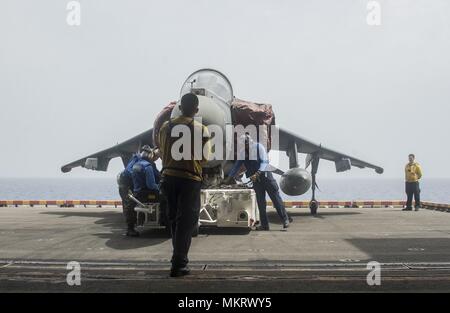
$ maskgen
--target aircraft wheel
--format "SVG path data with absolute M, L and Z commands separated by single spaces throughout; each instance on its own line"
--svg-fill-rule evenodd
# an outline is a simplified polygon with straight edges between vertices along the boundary
M 318 206 L 319 206 L 317 201 L 315 200 L 311 200 L 310 204 L 309 205 L 310 211 L 312 215 L 316 215 L 317 214 Z

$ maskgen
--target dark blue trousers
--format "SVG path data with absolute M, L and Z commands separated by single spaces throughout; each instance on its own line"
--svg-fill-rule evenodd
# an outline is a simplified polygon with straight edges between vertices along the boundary
M 128 228 L 132 228 L 136 225 L 137 219 L 137 215 L 135 211 L 136 203 L 129 198 L 128 195 L 130 188 L 129 186 L 119 186 L 119 192 L 122 202 L 123 212 Z
M 180 268 L 185 267 L 188 263 L 188 253 L 191 243 L 191 239 L 194 227 L 198 224 L 199 216 L 200 202 L 201 182 L 188 179 L 171 176 L 165 176 L 162 182 L 162 192 L 167 199 L 168 211 L 168 218 L 171 228 L 173 250 L 172 263 L 172 268 Z
M 406 208 L 411 209 L 412 207 L 412 203 L 413 197 L 414 195 L 415 204 L 415 208 L 419 208 L 420 206 L 420 189 L 419 182 L 406 182 L 405 185 L 405 190 L 407 195 L 407 199 Z
M 266 210 L 267 204 L 266 195 L 266 191 L 276 210 L 278 215 L 283 223 L 288 222 L 289 218 L 287 213 L 282 199 L 280 195 L 279 188 L 277 183 L 273 177 L 272 173 L 267 172 L 260 176 L 259 181 L 253 183 L 253 187 L 255 191 L 260 217 L 261 226 L 265 228 L 269 228 L 269 224 Z

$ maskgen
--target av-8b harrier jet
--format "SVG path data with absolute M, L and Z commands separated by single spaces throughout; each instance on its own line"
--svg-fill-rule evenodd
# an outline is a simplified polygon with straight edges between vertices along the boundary
M 289 159 L 289 170 L 283 171 L 273 166 L 268 166 L 269 170 L 281 175 L 280 184 L 281 188 L 286 195 L 297 196 L 303 194 L 312 188 L 312 198 L 310 202 L 310 208 L 312 215 L 317 213 L 318 203 L 315 198 L 316 178 L 320 159 L 328 160 L 335 163 L 337 172 L 349 171 L 352 166 L 360 168 L 372 168 L 379 174 L 383 173 L 383 168 L 339 152 L 337 152 L 303 138 L 276 126 L 271 106 L 265 105 L 252 104 L 255 110 L 249 109 L 245 102 L 234 98 L 232 85 L 226 76 L 214 69 L 201 69 L 191 74 L 184 83 L 181 90 L 180 98 L 187 93 L 195 93 L 199 99 L 199 109 L 198 116 L 202 118 L 202 123 L 207 126 L 212 125 L 220 126 L 225 134 L 227 127 L 236 125 L 263 124 L 268 127 L 269 139 L 271 150 L 285 151 Z M 61 172 L 69 172 L 72 168 L 80 166 L 89 169 L 101 171 L 106 171 L 110 160 L 117 157 L 121 158 L 125 166 L 131 157 L 135 153 L 144 145 L 157 146 L 157 133 L 163 121 L 181 115 L 177 103 L 173 103 L 165 108 L 165 117 L 161 113 L 155 122 L 154 127 L 126 141 L 63 166 Z M 234 160 L 227 157 L 220 160 L 216 159 L 207 162 L 204 167 L 204 172 L 209 177 L 208 181 L 217 181 L 230 170 Z M 305 168 L 299 167 L 298 153 L 306 154 Z M 229 139 L 225 136 L 223 143 L 225 148 Z M 258 121 L 260 116 L 264 117 Z M 204 187 L 208 189 L 208 184 Z M 310 171 L 306 171 L 310 167 Z

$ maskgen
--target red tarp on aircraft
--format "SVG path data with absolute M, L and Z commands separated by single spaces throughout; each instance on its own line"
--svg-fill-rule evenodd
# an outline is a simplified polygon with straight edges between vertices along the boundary
M 247 101 L 235 98 L 231 105 L 231 113 L 233 125 L 241 125 L 245 127 L 252 125 L 258 126 L 261 125 L 266 126 L 262 135 L 264 138 L 258 138 L 259 142 L 268 138 L 268 150 L 270 150 L 270 126 L 275 124 L 275 116 L 271 104 L 264 104 Z M 164 122 L 169 120 L 173 109 L 177 102 L 171 102 L 165 106 L 155 119 L 153 127 L 153 141 L 155 146 L 158 147 L 159 143 L 158 139 L 159 131 Z
M 164 123 L 165 122 L 169 120 L 173 109 L 176 105 L 177 101 L 173 101 L 166 105 L 163 109 L 154 120 L 153 129 L 153 142 L 155 147 L 159 147 L 159 132 L 161 127 Z
M 270 126 L 275 124 L 275 116 L 271 105 L 252 102 L 247 101 L 235 98 L 231 106 L 231 110 L 233 125 L 242 125 L 245 127 L 251 125 L 257 126 L 261 125 L 266 126 L 262 128 L 263 132 L 259 135 L 258 142 L 264 143 L 267 139 L 267 149 L 270 150 L 271 146 L 271 130 Z

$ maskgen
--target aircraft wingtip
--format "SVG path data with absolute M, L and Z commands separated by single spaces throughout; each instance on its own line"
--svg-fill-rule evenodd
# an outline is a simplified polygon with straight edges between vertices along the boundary
M 64 167 L 61 167 L 61 171 L 64 173 L 70 172 L 71 170 L 71 168 L 66 166 L 62 166 Z

